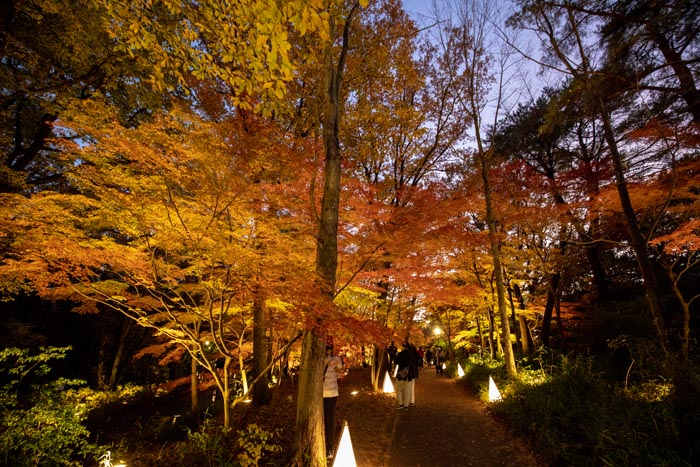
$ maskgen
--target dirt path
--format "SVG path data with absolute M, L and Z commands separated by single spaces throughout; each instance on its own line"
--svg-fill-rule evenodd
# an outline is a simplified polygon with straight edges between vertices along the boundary
M 454 379 L 443 376 L 436 376 L 433 368 L 425 368 L 416 384 L 416 405 L 406 410 L 396 410 L 394 398 L 384 395 L 377 398 L 374 412 L 353 413 L 353 400 L 348 400 L 341 415 L 347 420 L 358 467 L 460 467 L 465 466 L 493 467 L 517 465 L 531 467 L 541 467 L 545 466 L 519 440 L 515 439 L 488 415 L 482 402 L 465 392 Z

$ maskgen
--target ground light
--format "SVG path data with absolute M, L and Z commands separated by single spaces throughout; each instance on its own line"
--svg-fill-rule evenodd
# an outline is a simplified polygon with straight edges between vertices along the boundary
M 460 378 L 465 376 L 465 373 L 459 362 L 458 364 L 457 371 L 459 379 Z
M 386 371 L 386 372 L 383 384 L 383 392 L 386 393 L 393 393 L 395 392 L 394 387 L 392 382 L 388 371 Z
M 333 467 L 357 467 L 348 426 L 347 421 L 344 421 L 341 437 L 332 466 Z
M 126 463 L 124 461 L 120 461 L 116 464 L 112 463 L 112 456 L 111 451 L 107 451 L 104 455 L 100 457 L 99 461 L 100 463 L 100 467 L 126 467 Z
M 489 378 L 489 402 L 499 401 L 503 399 L 494 381 L 490 375 Z

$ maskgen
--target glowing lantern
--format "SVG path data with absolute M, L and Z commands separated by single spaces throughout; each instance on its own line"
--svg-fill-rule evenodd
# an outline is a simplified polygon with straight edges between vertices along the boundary
M 348 426 L 347 421 L 344 421 L 344 423 L 340 441 L 332 466 L 335 467 L 357 467 Z
M 499 401 L 503 399 L 494 381 L 490 375 L 489 378 L 489 402 Z
M 392 382 L 388 370 L 385 375 L 384 381 L 383 384 L 383 392 L 386 393 L 393 393 L 395 392 L 394 387 Z

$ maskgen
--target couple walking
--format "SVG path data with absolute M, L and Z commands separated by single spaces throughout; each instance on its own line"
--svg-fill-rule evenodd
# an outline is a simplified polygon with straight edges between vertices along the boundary
M 415 382 L 418 378 L 419 374 L 419 361 L 420 357 L 416 348 L 408 342 L 402 343 L 402 350 L 395 357 L 394 362 L 397 366 L 396 379 L 396 392 L 398 405 L 397 409 L 406 409 L 410 406 L 415 405 L 415 393 L 414 395 Z

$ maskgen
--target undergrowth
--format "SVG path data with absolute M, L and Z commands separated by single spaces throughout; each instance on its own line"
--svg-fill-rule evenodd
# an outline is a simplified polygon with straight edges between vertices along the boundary
M 670 382 L 659 377 L 637 380 L 632 385 L 628 379 L 620 381 L 611 379 L 595 358 L 589 356 L 540 355 L 537 359 L 520 361 L 517 381 L 506 379 L 502 361 L 486 361 L 474 355 L 461 363 L 466 374 L 460 381 L 484 401 L 488 401 L 488 377 L 493 377 L 504 399 L 489 405 L 491 412 L 506 422 L 514 433 L 529 441 L 534 447 L 551 465 L 584 466 L 686 466 L 700 465 L 700 430 L 697 418 L 700 411 L 700 403 L 697 397 L 680 397 Z

